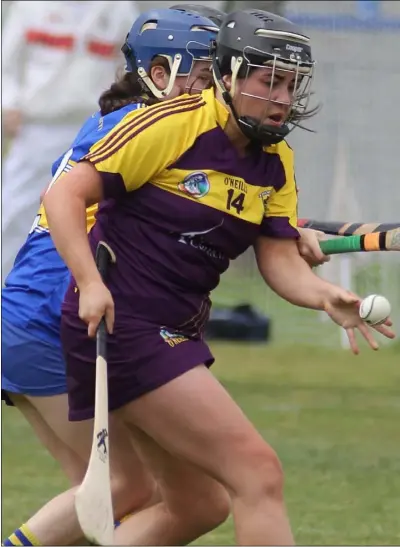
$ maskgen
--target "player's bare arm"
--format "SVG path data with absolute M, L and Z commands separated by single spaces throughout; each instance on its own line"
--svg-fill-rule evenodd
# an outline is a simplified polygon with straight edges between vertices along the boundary
M 324 280 L 315 275 L 306 262 L 301 258 L 295 241 L 287 239 L 275 239 L 262 236 L 256 242 L 255 249 L 258 267 L 262 276 L 266 282 L 278 295 L 295 305 L 312 309 L 325 311 L 335 323 L 341 326 L 346 330 L 353 353 L 358 354 L 359 348 L 355 338 L 355 329 L 359 330 L 372 349 L 378 349 L 378 345 L 370 330 L 359 316 L 359 307 L 361 299 L 356 295 L 342 288 Z M 389 327 L 391 323 L 390 318 L 384 325 L 374 328 L 387 338 L 394 338 L 394 333 Z M 273 261 L 269 258 L 273 256 Z
M 95 280 L 100 280 L 88 241 L 86 223 L 86 208 L 102 200 L 102 184 L 100 176 L 94 167 L 85 161 L 77 166 L 64 176 L 63 184 L 56 184 L 49 189 L 43 201 L 49 224 L 52 237 L 63 259 L 73 273 L 79 288 L 86 285 Z
M 80 317 L 88 323 L 88 336 L 94 336 L 101 317 L 105 315 L 109 332 L 112 332 L 114 317 L 114 307 L 111 295 L 104 285 L 98 271 L 92 254 L 87 236 L 86 219 L 86 208 L 102 200 L 102 183 L 101 178 L 96 169 L 89 163 L 83 162 L 72 169 L 70 173 L 66 174 L 62 184 L 52 186 L 44 198 L 44 204 L 53 240 L 66 264 L 72 272 L 80 292 Z
M 281 297 L 295 305 L 317 310 L 323 310 L 327 300 L 334 286 L 315 275 L 299 253 L 296 240 L 272 238 L 262 236 L 257 239 L 255 247 L 258 268 L 266 283 Z M 273 260 L 268 259 L 273 256 Z

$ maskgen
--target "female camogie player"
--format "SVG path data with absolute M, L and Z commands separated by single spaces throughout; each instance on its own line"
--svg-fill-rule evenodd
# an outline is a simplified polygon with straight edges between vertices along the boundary
M 42 443 L 58 461 L 72 485 L 80 485 L 85 472 L 91 445 L 92 423 L 69 423 L 68 418 L 65 371 L 59 332 L 62 300 L 69 280 L 69 273 L 54 247 L 48 230 L 45 212 L 41 207 L 26 242 L 20 251 L 2 293 L 2 396 L 20 410 L 31 425 Z M 179 10 L 157 10 L 142 14 L 133 25 L 123 49 L 126 54 L 127 71 L 121 80 L 114 83 L 99 99 L 100 110 L 85 123 L 68 152 L 53 164 L 53 182 L 69 171 L 76 162 L 87 153 L 91 146 L 131 111 L 187 91 L 200 92 L 210 81 L 209 45 L 219 28 L 202 14 L 208 14 L 200 5 L 191 11 L 180 5 Z M 123 515 L 153 500 L 154 482 L 135 455 L 126 429 L 111 417 L 110 435 L 113 444 L 112 469 L 117 515 Z M 71 543 L 80 538 L 81 532 L 77 523 L 72 502 L 72 493 L 68 492 L 59 496 L 5 540 L 4 545 L 22 544 L 59 545 Z M 228 509 L 222 514 L 211 500 L 204 512 L 203 526 L 205 531 L 213 527 L 226 517 Z M 167 541 L 173 544 L 180 541 L 180 530 L 187 536 L 186 528 L 191 528 L 190 519 L 187 514 L 184 522 Z M 87 214 L 88 230 L 93 223 L 96 207 L 92 207 Z M 139 67 L 132 63 L 132 53 L 141 61 Z M 186 497 L 181 493 L 182 505 Z
M 374 350 L 378 345 L 358 314 L 359 297 L 316 276 L 299 254 L 297 246 L 297 202 L 292 151 L 283 139 L 305 115 L 314 65 L 309 40 L 291 21 L 259 10 L 233 12 L 224 18 L 213 55 L 215 87 L 197 96 L 187 95 L 127 114 L 114 129 L 96 143 L 82 161 L 65 175 L 64 183 L 52 186 L 43 201 L 54 243 L 73 275 L 64 300 L 61 332 L 67 363 L 70 420 L 77 421 L 93 418 L 95 371 L 95 333 L 101 317 L 105 316 L 108 330 L 109 409 L 127 425 L 153 473 L 159 478 L 162 489 L 174 490 L 184 476 L 188 490 L 205 473 L 227 489 L 231 500 L 237 545 L 291 545 L 293 540 L 283 501 L 283 474 L 279 459 L 208 369 L 214 360 L 202 336 L 210 306 L 209 293 L 217 286 L 230 261 L 254 245 L 259 269 L 266 283 L 284 299 L 298 306 L 325 311 L 333 321 L 346 329 L 353 353 L 359 352 L 354 332 L 357 328 Z M 105 286 L 95 265 L 94 254 L 101 239 L 113 249 L 117 257 Z M 153 544 L 162 544 L 162 538 L 150 532 L 165 509 L 155 504 L 131 517 L 139 527 L 146 527 Z M 85 227 L 85 207 L 104 201 L 88 239 Z M 388 338 L 395 336 L 388 324 L 374 328 Z
M 59 345 L 59 325 L 60 305 L 69 276 L 52 243 L 48 231 L 44 212 L 41 207 L 26 243 L 21 250 L 3 292 L 3 395 L 8 401 L 12 400 L 30 422 L 39 438 L 61 465 L 72 484 L 79 484 L 86 468 L 86 458 L 90 446 L 86 425 L 66 423 L 65 373 Z M 161 92 L 168 82 L 169 65 L 164 57 L 158 57 L 151 62 L 149 85 L 152 81 L 161 89 L 147 87 L 148 99 L 141 97 L 142 89 L 138 84 L 136 75 L 128 61 L 129 70 L 121 81 L 114 84 L 111 89 L 103 94 L 100 100 L 101 111 L 87 121 L 69 151 L 53 164 L 54 181 L 61 174 L 69 170 L 75 161 L 83 155 L 93 141 L 105 134 L 125 114 L 137 106 L 131 101 L 140 101 L 141 106 L 165 95 Z M 48 504 L 48 510 L 44 510 L 15 532 L 6 542 L 11 543 L 14 536 L 20 540 L 38 537 L 42 544 L 62 543 L 79 532 L 73 524 L 63 527 L 53 526 L 56 519 L 52 504 Z M 137 473 L 131 477 L 133 486 L 125 478 L 115 482 L 124 485 L 128 496 L 126 503 L 137 506 L 149 496 L 149 480 L 140 475 L 140 465 L 133 466 L 133 455 L 129 454 L 129 442 L 121 445 L 121 462 L 112 462 L 117 477 L 126 475 L 125 469 L 135 468 Z M 153 52 L 165 50 L 166 33 L 161 37 L 161 29 L 156 29 L 157 39 L 149 53 L 145 53 L 146 33 L 132 42 L 131 32 L 131 44 L 145 61 L 143 66 L 149 65 Z M 320 262 L 319 248 L 311 231 L 304 230 L 299 246 L 305 257 L 316 263 Z M 218 23 L 221 19 L 222 13 L 208 7 L 192 5 L 180 5 L 175 8 L 207 17 Z M 185 78 L 181 67 L 175 80 L 179 93 L 185 89 Z M 203 77 L 207 82 L 206 66 L 196 63 L 198 74 L 192 73 L 192 77 Z M 63 514 L 63 504 L 70 505 L 70 498 L 62 495 L 58 499 L 57 511 Z M 222 520 L 223 511 L 213 510 L 213 521 Z M 186 54 L 186 50 L 168 44 L 169 51 Z M 93 221 L 94 207 L 88 213 L 89 228 Z M 167 30 L 176 30 L 175 21 L 169 21 Z M 49 512 L 53 515 L 50 528 L 47 519 Z M 171 536 L 172 544 L 179 541 L 179 536 Z M 118 533 L 129 534 L 125 527 Z M 186 515 L 185 524 L 190 525 L 190 520 Z M 150 19 L 144 14 L 142 22 Z M 180 495 L 180 499 L 184 506 L 184 496 Z M 176 530 L 185 530 L 180 524 Z M 130 493 L 135 491 L 137 499 Z M 64 515 L 61 520 L 68 522 Z M 27 326 L 31 331 L 26 334 Z

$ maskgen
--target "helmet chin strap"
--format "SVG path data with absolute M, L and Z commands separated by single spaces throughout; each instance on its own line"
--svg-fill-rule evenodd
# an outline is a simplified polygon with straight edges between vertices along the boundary
M 182 59 L 182 55 L 178 53 L 174 56 L 170 72 L 169 81 L 168 86 L 163 90 L 159 90 L 152 81 L 143 67 L 139 67 L 137 70 L 138 74 L 148 88 L 153 94 L 157 98 L 161 99 L 167 97 L 170 93 L 174 85 Z
M 232 96 L 234 92 L 238 70 L 243 62 L 243 58 L 238 58 L 232 72 L 232 95 L 228 92 L 223 82 L 215 51 L 212 54 L 212 63 L 214 78 L 217 87 L 221 93 L 225 102 L 230 109 L 238 126 L 244 135 L 251 141 L 255 141 L 265 146 L 277 144 L 283 140 L 289 133 L 289 127 L 285 124 L 280 127 L 262 124 L 255 118 L 248 116 L 239 116 L 233 103 Z

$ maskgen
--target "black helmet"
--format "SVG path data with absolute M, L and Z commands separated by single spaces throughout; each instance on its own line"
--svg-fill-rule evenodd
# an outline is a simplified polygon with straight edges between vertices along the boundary
M 190 4 L 178 4 L 171 6 L 168 8 L 180 11 L 188 12 L 205 17 L 211 20 L 215 24 L 216 24 L 219 28 L 225 15 L 225 13 L 208 5 Z
M 305 111 L 310 95 L 310 87 L 313 71 L 314 63 L 308 38 L 300 28 L 287 19 L 271 13 L 254 9 L 233 12 L 225 16 L 220 28 L 213 53 L 213 68 L 215 81 L 221 92 L 226 103 L 230 108 L 242 132 L 252 141 L 258 141 L 265 145 L 275 144 L 283 140 L 294 126 L 290 127 L 290 121 L 294 116 L 298 117 L 300 113 Z M 237 77 L 245 77 L 251 67 L 271 67 L 273 76 L 276 69 L 293 71 L 296 75 L 295 84 L 295 92 L 290 107 L 290 114 L 284 125 L 278 126 L 261 124 L 260 120 L 246 116 L 239 117 L 232 102 L 232 95 L 226 90 L 221 76 L 232 73 L 232 89 L 234 90 Z

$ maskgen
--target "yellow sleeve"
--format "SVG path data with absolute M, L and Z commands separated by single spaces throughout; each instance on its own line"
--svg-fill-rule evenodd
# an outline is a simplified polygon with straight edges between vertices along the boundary
M 267 151 L 279 154 L 281 164 L 280 173 L 277 173 L 278 187 L 273 189 L 265 201 L 265 216 L 261 226 L 261 233 L 269 237 L 286 238 L 299 238 L 299 233 L 297 230 L 297 190 L 295 178 L 294 161 L 294 156 L 293 151 L 285 141 L 283 141 L 274 147 L 270 147 Z
M 139 188 L 179 158 L 194 142 L 202 130 L 202 110 L 205 104 L 201 95 L 193 96 L 185 95 L 175 99 L 163 102 L 147 108 L 135 110 L 126 115 L 109 133 L 91 147 L 90 152 L 82 159 L 92 163 L 102 176 L 104 193 L 104 198 L 116 198 L 121 197 L 127 192 L 133 191 Z

